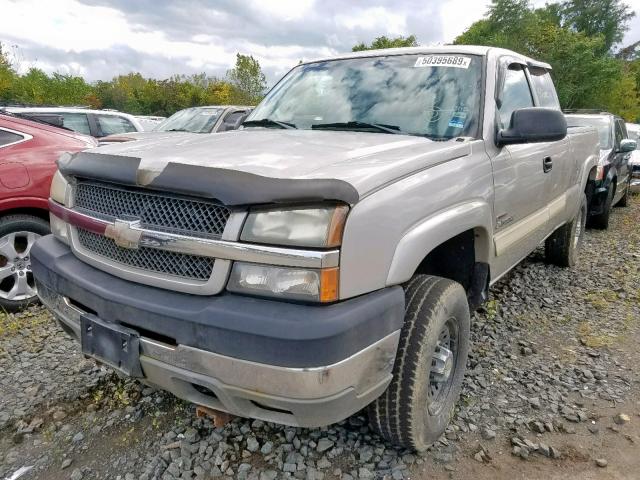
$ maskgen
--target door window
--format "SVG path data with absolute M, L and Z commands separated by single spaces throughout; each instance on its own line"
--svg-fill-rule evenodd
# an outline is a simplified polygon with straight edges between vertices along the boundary
M 6 146 L 20 141 L 24 138 L 22 135 L 12 132 L 7 131 L 0 128 L 0 147 Z
M 95 115 L 102 137 L 103 136 L 133 132 L 137 130 L 130 121 L 126 118 L 114 115 Z
M 501 124 L 501 128 L 508 128 L 513 111 L 519 109 L 533 106 L 533 100 L 528 82 L 525 74 L 525 70 L 520 65 L 514 64 L 507 69 L 505 73 L 504 83 L 500 97 L 499 118 Z
M 88 119 L 87 115 L 82 113 L 61 113 L 60 115 L 63 120 L 63 127 L 73 131 L 81 133 L 87 135 L 91 135 Z
M 616 120 L 615 125 L 615 148 L 618 149 L 620 145 L 621 141 L 621 140 L 625 138 L 625 134 L 621 126 L 621 122 Z

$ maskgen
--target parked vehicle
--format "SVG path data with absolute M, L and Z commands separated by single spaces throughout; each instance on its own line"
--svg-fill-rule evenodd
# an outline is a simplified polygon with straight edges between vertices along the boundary
M 52 125 L 63 127 L 82 134 L 100 138 L 110 135 L 132 132 L 142 132 L 144 129 L 140 121 L 132 115 L 113 110 L 94 110 L 86 108 L 58 107 L 5 107 L 6 112 L 18 114 L 22 116 L 32 116 L 42 120 L 44 115 L 50 115 L 62 117 L 62 126 L 55 122 Z
M 137 115 L 135 117 L 140 123 L 144 131 L 150 131 L 152 130 L 163 121 L 168 117 L 159 116 L 155 116 Z
M 48 209 L 48 202 L 51 179 L 56 169 L 56 161 L 62 152 L 74 152 L 97 145 L 94 139 L 44 124 L 0 114 L 0 310 L 15 311 L 36 299 L 33 277 L 31 271 L 30 250 L 36 238 L 49 234 Z
M 168 136 L 175 138 L 176 132 L 183 133 L 187 132 L 194 133 L 215 133 L 234 130 L 238 129 L 242 122 L 248 115 L 254 107 L 242 106 L 204 106 L 184 109 L 177 112 L 156 126 L 153 131 L 145 132 L 134 132 L 106 137 L 101 139 L 101 144 L 123 142 L 142 139 L 156 139 Z
M 593 191 L 588 191 L 589 209 L 589 215 L 588 225 L 597 228 L 604 229 L 608 228 L 611 210 L 614 205 L 627 206 L 630 191 L 631 173 L 629 162 L 630 154 L 636 147 L 636 142 L 628 138 L 624 120 L 617 116 L 608 113 L 588 114 L 576 114 L 565 115 L 569 126 L 590 126 L 598 128 L 600 147 L 600 157 L 593 187 Z
M 53 235 L 37 241 L 32 254 L 39 295 L 67 331 L 81 342 L 83 353 L 197 404 L 238 415 L 298 426 L 322 426 L 341 420 L 367 406 L 373 429 L 394 444 L 423 451 L 444 432 L 461 388 L 469 346 L 470 312 L 487 300 L 488 288 L 544 241 L 547 261 L 563 266 L 575 265 L 587 214 L 586 192 L 596 173 L 599 151 L 596 129 L 575 127 L 568 133 L 549 72 L 550 66 L 507 50 L 484 47 L 446 46 L 360 52 L 298 65 L 275 86 L 237 132 L 105 146 L 61 160 L 53 185 L 50 203 Z
M 640 125 L 628 123 L 626 125 L 629 138 L 635 140 L 637 145 L 635 150 L 631 154 L 630 162 L 631 174 L 631 192 L 640 192 Z

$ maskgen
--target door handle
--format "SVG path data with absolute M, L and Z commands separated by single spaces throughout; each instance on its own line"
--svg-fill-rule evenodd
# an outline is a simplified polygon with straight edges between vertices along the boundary
M 546 173 L 552 170 L 553 164 L 552 158 L 550 157 L 545 157 L 543 160 L 543 172 Z

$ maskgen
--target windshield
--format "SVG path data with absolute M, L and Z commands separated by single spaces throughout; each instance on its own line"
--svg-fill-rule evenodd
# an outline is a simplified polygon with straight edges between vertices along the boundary
M 183 131 L 197 133 L 210 133 L 223 110 L 219 108 L 207 108 L 197 107 L 195 108 L 190 108 L 179 111 L 157 125 L 152 131 Z
M 352 130 L 419 135 L 437 139 L 446 139 L 461 136 L 477 137 L 480 113 L 481 83 L 481 57 L 469 55 L 434 55 L 403 55 L 327 61 L 297 66 L 273 89 L 248 118 L 250 126 L 269 127 L 265 120 L 284 123 L 299 129 L 312 129 Z
M 611 148 L 612 141 L 611 128 L 611 122 L 608 117 L 594 116 L 567 116 L 566 118 L 569 126 L 589 126 L 596 127 L 598 131 L 600 147 L 603 151 Z

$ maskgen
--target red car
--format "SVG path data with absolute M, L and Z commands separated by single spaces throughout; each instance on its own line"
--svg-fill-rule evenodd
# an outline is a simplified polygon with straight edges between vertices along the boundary
M 63 152 L 74 152 L 96 146 L 97 142 L 91 137 L 48 125 L 8 115 L 0 114 L 0 310 L 14 311 L 23 307 L 36 299 L 29 255 L 31 246 L 38 237 L 49 233 L 48 197 L 52 177 L 56 170 L 56 161 Z

